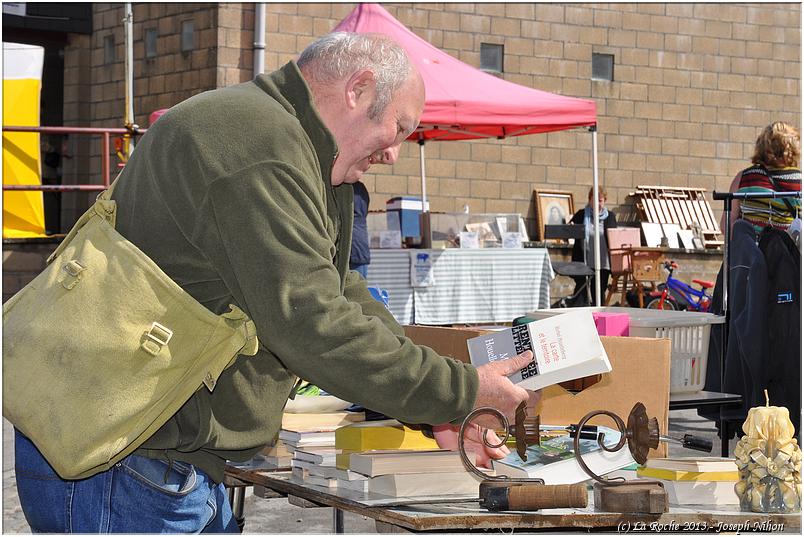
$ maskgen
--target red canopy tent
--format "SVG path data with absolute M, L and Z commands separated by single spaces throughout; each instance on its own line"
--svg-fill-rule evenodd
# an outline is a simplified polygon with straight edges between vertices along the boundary
M 500 138 L 586 127 L 593 133 L 593 188 L 598 190 L 596 119 L 596 103 L 591 100 L 563 96 L 515 84 L 484 72 L 460 61 L 423 40 L 403 25 L 378 4 L 360 4 L 332 30 L 335 31 L 384 34 L 396 40 L 405 50 L 422 75 L 425 85 L 425 105 L 419 126 L 409 139 L 420 143 L 422 198 L 426 202 L 426 183 L 424 159 L 424 142 L 430 140 L 462 140 L 486 138 Z M 596 267 L 600 267 L 598 243 L 596 244 Z M 598 223 L 596 202 L 594 208 L 594 221 Z M 599 268 L 596 272 L 597 288 L 599 288 Z
M 403 25 L 378 4 L 359 4 L 333 31 L 386 34 L 402 45 L 423 76 L 426 89 L 426 102 L 419 128 L 410 138 L 417 140 L 459 140 L 494 137 L 498 138 L 548 132 L 596 125 L 596 105 L 594 101 L 563 96 L 515 84 L 484 72 L 458 60 L 422 39 Z

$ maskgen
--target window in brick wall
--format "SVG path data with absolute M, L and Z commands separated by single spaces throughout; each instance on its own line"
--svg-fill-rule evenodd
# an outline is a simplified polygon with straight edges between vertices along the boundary
M 592 80 L 598 80 L 613 81 L 614 55 L 608 54 L 592 53 Z
M 494 72 L 495 73 L 503 73 L 503 61 L 504 49 L 503 45 L 497 44 L 481 43 L 480 50 L 480 66 L 481 70 Z
M 157 42 L 158 32 L 157 28 L 146 28 L 144 36 L 145 58 L 153 58 L 157 56 Z
M 116 58 L 115 52 L 115 38 L 114 34 L 110 34 L 103 38 L 104 62 L 105 64 L 109 64 L 114 63 Z
M 181 23 L 181 52 L 186 53 L 192 51 L 194 48 L 194 20 L 186 20 Z

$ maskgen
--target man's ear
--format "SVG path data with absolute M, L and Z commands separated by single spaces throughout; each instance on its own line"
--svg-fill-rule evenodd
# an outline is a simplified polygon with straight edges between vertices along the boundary
M 367 99 L 370 103 L 372 101 L 376 83 L 374 73 L 370 70 L 364 69 L 356 72 L 349 78 L 345 86 L 345 94 L 347 106 L 351 109 L 356 108 Z

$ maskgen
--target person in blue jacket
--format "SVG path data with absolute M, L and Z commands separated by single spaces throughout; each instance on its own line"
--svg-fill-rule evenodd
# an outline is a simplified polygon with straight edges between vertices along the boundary
M 367 279 L 367 273 L 370 262 L 370 248 L 367 227 L 367 216 L 370 198 L 369 194 L 364 183 L 359 181 L 353 184 L 354 194 L 354 217 L 352 242 L 350 256 L 350 270 L 356 271 Z M 398 145 L 377 152 L 370 157 L 370 164 L 393 164 L 398 158 L 400 146 Z

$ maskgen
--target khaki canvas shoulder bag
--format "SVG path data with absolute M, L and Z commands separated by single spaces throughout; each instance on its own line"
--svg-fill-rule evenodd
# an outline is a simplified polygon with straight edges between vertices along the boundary
M 240 355 L 256 355 L 258 345 L 254 323 L 235 305 L 224 315 L 215 315 L 179 287 L 152 260 L 115 230 L 116 203 L 111 199 L 112 185 L 81 218 L 49 259 L 49 266 L 3 306 L 3 415 L 31 440 L 63 479 L 81 479 L 107 469 L 139 447 L 199 389 L 212 390 L 220 374 Z

